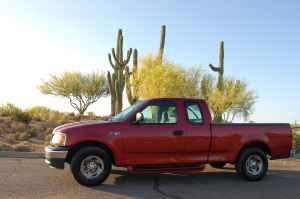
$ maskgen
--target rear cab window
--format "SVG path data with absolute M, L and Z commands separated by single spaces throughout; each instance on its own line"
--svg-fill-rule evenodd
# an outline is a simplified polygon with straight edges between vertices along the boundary
M 204 121 L 203 116 L 199 103 L 194 101 L 187 101 L 183 104 L 185 105 L 186 118 L 188 122 L 195 124 L 202 124 Z

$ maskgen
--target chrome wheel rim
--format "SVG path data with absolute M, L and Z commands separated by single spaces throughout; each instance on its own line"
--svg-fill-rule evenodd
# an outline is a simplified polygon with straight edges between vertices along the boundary
M 82 160 L 80 167 L 80 171 L 84 177 L 90 180 L 92 180 L 100 176 L 102 173 L 104 169 L 104 163 L 100 156 L 90 155 L 92 156 L 88 156 Z
M 247 158 L 246 163 L 246 169 L 249 174 L 254 175 L 255 175 L 255 176 L 260 174 L 263 168 L 263 162 L 262 158 L 258 155 L 251 155 Z

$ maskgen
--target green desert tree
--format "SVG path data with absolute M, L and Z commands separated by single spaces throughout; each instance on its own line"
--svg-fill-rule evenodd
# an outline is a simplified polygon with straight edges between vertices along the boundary
M 231 122 L 238 117 L 247 120 L 249 116 L 253 111 L 253 107 L 255 103 L 256 99 L 254 92 L 249 90 L 246 82 L 240 80 L 224 78 L 224 86 L 222 91 L 218 87 L 218 81 L 212 76 L 210 74 L 206 74 L 202 79 L 201 84 L 201 97 L 207 101 L 210 108 L 214 116 L 214 122 Z
M 98 72 L 88 73 L 86 74 L 78 72 L 65 72 L 60 75 L 51 75 L 48 81 L 44 81 L 41 85 L 38 86 L 39 90 L 44 94 L 56 96 L 63 97 L 68 99 L 71 106 L 82 115 L 83 115 L 90 105 L 94 103 L 104 96 L 107 96 L 109 92 L 108 85 L 106 78 L 104 74 Z
M 142 98 L 167 97 L 192 97 L 197 95 L 197 87 L 193 86 L 192 77 L 189 72 L 185 70 L 179 65 L 170 62 L 165 59 L 162 61 L 156 56 L 149 55 L 140 60 L 140 67 L 138 71 L 138 78 L 135 83 L 138 87 L 139 96 Z

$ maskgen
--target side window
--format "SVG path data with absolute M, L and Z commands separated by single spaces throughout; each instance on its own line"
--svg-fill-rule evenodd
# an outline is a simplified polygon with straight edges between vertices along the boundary
M 203 119 L 201 111 L 199 106 L 198 103 L 194 102 L 189 102 L 185 103 L 185 105 L 186 113 L 188 121 L 190 121 L 192 123 L 203 123 Z
M 176 123 L 177 121 L 177 113 L 176 106 L 175 102 L 169 102 L 165 101 L 167 102 L 160 102 L 149 105 L 145 108 L 142 112 L 144 119 L 139 123 L 146 124 L 155 124 L 172 123 Z

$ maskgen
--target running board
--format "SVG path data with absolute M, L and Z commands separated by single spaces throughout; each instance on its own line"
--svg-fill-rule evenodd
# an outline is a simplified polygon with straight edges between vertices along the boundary
M 128 172 L 133 173 L 150 173 L 148 174 L 155 173 L 198 173 L 204 170 L 205 166 L 204 164 L 202 165 L 184 166 L 162 166 L 131 166 L 127 167 Z

